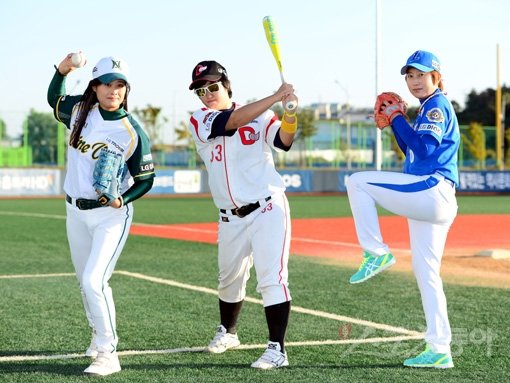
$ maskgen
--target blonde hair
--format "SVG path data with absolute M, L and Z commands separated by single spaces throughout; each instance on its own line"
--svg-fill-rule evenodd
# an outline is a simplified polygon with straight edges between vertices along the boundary
M 431 72 L 431 74 L 434 84 L 437 84 L 438 88 L 442 91 L 444 91 L 444 87 L 441 74 L 435 70 Z

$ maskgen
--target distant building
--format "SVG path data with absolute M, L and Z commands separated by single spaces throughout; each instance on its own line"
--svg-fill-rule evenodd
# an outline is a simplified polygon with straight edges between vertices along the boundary
M 351 123 L 358 123 L 360 122 L 368 124 L 373 124 L 373 118 L 372 120 L 373 108 L 354 108 L 348 104 L 330 103 L 313 103 L 307 108 L 314 111 L 315 120 L 346 120 L 348 116 Z

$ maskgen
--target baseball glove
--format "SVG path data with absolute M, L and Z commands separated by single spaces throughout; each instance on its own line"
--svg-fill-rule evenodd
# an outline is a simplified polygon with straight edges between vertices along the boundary
M 124 174 L 124 170 L 125 164 L 121 155 L 110 151 L 105 147 L 103 147 L 96 162 L 93 174 L 93 186 L 98 194 L 99 194 L 98 201 L 102 206 L 108 206 L 116 199 L 120 197 L 120 188 Z
M 398 94 L 391 92 L 384 92 L 377 96 L 376 102 L 374 108 L 374 119 L 377 127 L 381 130 L 391 125 L 391 121 L 395 116 L 400 114 L 405 116 L 407 111 L 407 104 Z

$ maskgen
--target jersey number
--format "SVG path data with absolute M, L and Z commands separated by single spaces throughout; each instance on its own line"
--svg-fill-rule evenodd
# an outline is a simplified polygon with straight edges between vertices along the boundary
M 267 211 L 271 211 L 272 209 L 272 203 L 270 203 L 265 207 L 263 207 L 265 208 L 261 210 L 261 213 L 265 213 Z
M 222 152 L 223 154 L 222 145 L 218 144 L 211 151 L 211 157 L 210 161 L 211 163 L 215 161 L 221 162 L 223 158 Z
M 256 132 L 251 126 L 245 126 L 238 129 L 238 133 L 240 137 L 242 144 L 247 146 L 255 144 L 260 138 L 260 132 Z M 223 148 L 221 144 L 217 144 L 211 152 L 211 157 L 210 161 L 211 163 L 215 161 L 221 162 L 223 159 Z

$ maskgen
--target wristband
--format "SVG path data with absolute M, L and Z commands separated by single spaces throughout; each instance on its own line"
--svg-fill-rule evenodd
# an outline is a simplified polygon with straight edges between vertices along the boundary
M 292 123 L 288 123 L 284 118 L 282 122 L 280 128 L 285 132 L 291 134 L 292 134 L 296 133 L 297 129 L 297 119 Z

